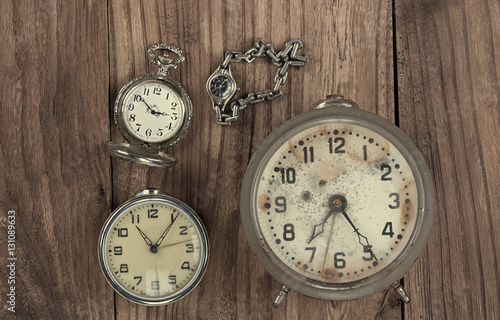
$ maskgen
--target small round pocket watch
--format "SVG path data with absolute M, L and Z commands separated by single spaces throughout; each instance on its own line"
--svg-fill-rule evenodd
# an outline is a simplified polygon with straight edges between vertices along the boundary
M 172 146 L 181 140 L 186 134 L 192 118 L 192 103 L 185 89 L 168 75 L 169 68 L 176 68 L 178 63 L 184 61 L 184 56 L 180 48 L 167 44 L 155 44 L 148 51 L 152 62 L 158 66 L 158 73 L 141 76 L 132 80 L 121 89 L 115 101 L 114 118 L 120 133 L 129 143 L 108 142 L 105 147 L 113 155 L 139 164 L 158 167 L 169 167 L 175 165 L 176 161 L 174 157 L 163 152 L 161 150 Z M 164 55 L 156 55 L 155 51 L 174 52 L 179 58 L 174 60 Z
M 132 199 L 124 203 L 114 210 L 103 227 L 100 235 L 98 252 L 101 268 L 107 280 L 117 293 L 131 301 L 143 305 L 154 306 L 172 303 L 184 297 L 194 289 L 202 278 L 206 270 L 209 254 L 209 244 L 206 230 L 198 216 L 189 206 L 159 190 L 150 189 L 140 192 Z
M 270 274 L 284 285 L 275 302 L 276 307 L 282 302 L 290 289 L 314 298 L 329 300 L 344 300 L 361 298 L 392 286 L 406 302 L 410 300 L 398 282 L 415 262 L 428 240 L 434 216 L 434 189 L 432 179 L 423 157 L 413 142 L 393 124 L 374 114 L 359 109 L 354 102 L 337 95 L 316 103 L 312 110 L 290 120 L 272 133 L 258 149 L 250 162 L 243 181 L 240 203 L 242 224 L 249 243 L 259 260 Z

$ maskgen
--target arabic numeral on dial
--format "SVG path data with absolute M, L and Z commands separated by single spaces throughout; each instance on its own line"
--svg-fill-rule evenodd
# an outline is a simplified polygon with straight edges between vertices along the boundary
M 135 223 L 139 223 L 140 221 L 139 214 L 133 215 L 135 214 L 131 214 L 132 223 L 134 224 Z
M 394 198 L 393 200 L 394 204 L 390 204 L 389 207 L 391 209 L 396 209 L 400 207 L 399 194 L 397 193 L 393 193 L 389 194 L 390 199 L 391 198 L 395 197 Z
M 392 222 L 387 222 L 384 227 L 382 231 L 382 235 L 386 235 L 391 237 L 391 239 L 394 235 Z
M 148 135 L 148 137 L 151 136 L 152 132 L 152 129 L 147 129 L 145 133 L 147 137 Z
M 381 171 L 383 171 L 384 172 L 382 176 L 381 177 L 381 181 L 391 181 L 392 179 L 391 177 L 387 177 L 391 174 L 392 169 L 390 165 L 386 164 L 382 164 L 381 167 Z
M 190 253 L 194 252 L 194 245 L 192 244 L 186 244 L 186 253 Z
M 118 237 L 128 237 L 128 228 L 119 228 L 118 230 L 117 228 Z
M 171 117 L 172 122 L 173 121 L 176 121 L 178 119 L 177 114 L 178 113 L 173 113 Z
M 311 256 L 309 260 L 309 263 L 312 263 L 313 260 L 315 255 L 316 249 L 316 247 L 306 247 L 305 250 L 309 250 L 312 251 L 311 254 Z
M 164 129 L 159 128 L 157 134 L 158 136 L 162 136 L 163 135 L 163 131 Z
M 166 100 L 168 100 L 170 92 L 169 94 L 169 91 L 166 95 Z
M 181 269 L 185 270 L 189 270 L 190 269 L 190 265 L 188 261 L 185 262 L 184 261 L 181 267 Z
M 157 87 L 159 88 L 154 88 L 153 90 L 153 94 L 157 95 L 161 95 L 161 88 Z
M 158 210 L 156 209 L 149 209 L 148 212 L 148 218 L 158 218 Z
M 130 114 L 129 118 L 128 119 L 129 122 L 135 122 L 136 118 L 136 115 L 134 114 Z
M 128 265 L 126 264 L 121 264 L 120 267 L 120 273 L 128 273 L 129 269 L 128 271 Z
M 176 280 L 176 275 L 170 275 L 168 276 L 169 282 L 167 283 L 175 285 L 177 283 Z
M 114 249 L 114 255 L 122 255 L 122 246 L 115 246 Z
M 137 128 L 136 132 L 139 132 L 141 127 L 141 124 L 136 124 Z
M 336 139 L 329 138 L 328 143 L 329 141 L 329 150 L 330 154 L 335 153 L 339 153 L 337 154 L 344 153 L 345 153 L 345 150 L 341 149 L 345 146 L 345 139 L 341 137 L 334 138 Z M 333 148 L 333 144 L 337 144 L 338 143 L 334 150 Z
M 287 184 L 292 184 L 296 182 L 296 173 L 294 168 L 288 168 L 286 169 L 282 168 L 281 171 L 282 180 L 282 184 L 289 183 Z
M 133 99 L 135 102 L 139 102 L 143 100 L 142 99 L 141 95 L 135 94 Z
M 341 252 L 338 252 L 334 254 L 334 264 L 335 268 L 340 269 L 342 269 L 346 267 L 346 261 L 341 257 L 345 257 L 346 256 L 345 253 Z
M 314 148 L 312 147 L 306 148 L 308 147 L 304 147 L 303 149 L 304 157 L 304 161 L 305 163 L 312 162 L 310 163 L 314 162 Z
M 274 210 L 278 213 L 281 213 L 286 212 L 287 208 L 286 198 L 284 196 L 280 196 L 275 199 L 275 205 L 278 207 Z
M 180 226 L 180 235 L 188 235 L 187 231 L 188 227 L 186 226 Z
M 159 290 L 160 288 L 159 281 L 151 281 L 151 290 Z
M 173 108 L 172 109 L 177 107 L 178 105 L 178 103 L 174 102 L 172 102 L 171 105 Z
M 368 246 L 364 246 L 364 253 L 368 253 L 371 255 L 368 257 L 363 257 L 361 258 L 365 261 L 369 261 L 373 260 L 374 256 L 375 257 L 372 250 L 372 246 L 370 245 L 366 245 Z
M 130 103 L 127 107 L 127 108 L 129 111 L 133 111 L 134 109 L 134 104 Z
M 145 88 L 144 87 L 144 91 L 143 94 L 149 96 L 150 90 L 151 89 Z
M 138 285 L 140 284 L 142 280 L 142 276 L 137 276 L 133 278 L 135 279 L 133 280 L 137 280 L 139 281 L 135 284 Z
M 293 241 L 295 238 L 294 225 L 292 224 L 285 224 L 284 227 L 283 235 L 283 239 L 286 241 Z

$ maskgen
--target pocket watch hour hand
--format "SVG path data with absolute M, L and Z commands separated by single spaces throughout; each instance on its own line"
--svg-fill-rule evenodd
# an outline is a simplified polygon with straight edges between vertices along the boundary
M 140 228 L 136 225 L 136 227 L 140 234 L 143 238 L 147 245 L 150 246 L 152 245 L 152 242 Z
M 318 236 L 324 232 L 324 226 L 329 218 L 335 213 L 335 210 L 330 210 L 327 215 L 322 221 L 321 223 L 314 225 L 313 232 L 311 237 L 307 244 L 309 244 Z

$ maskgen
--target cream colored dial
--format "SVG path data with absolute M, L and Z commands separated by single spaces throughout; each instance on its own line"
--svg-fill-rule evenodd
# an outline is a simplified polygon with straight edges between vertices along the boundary
M 409 165 L 397 148 L 381 135 L 360 125 L 330 120 L 297 133 L 281 145 L 267 163 L 258 182 L 255 204 L 257 218 L 263 237 L 272 251 L 286 266 L 310 279 L 328 283 L 344 283 L 357 281 L 370 276 L 382 270 L 397 258 L 405 247 L 415 226 L 418 198 L 414 178 Z
M 163 199 L 143 199 L 130 203 L 113 214 L 103 230 L 101 237 L 100 253 L 104 272 L 109 281 L 116 290 L 127 298 L 135 302 L 149 304 L 160 304 L 172 302 L 184 296 L 194 287 L 201 278 L 205 269 L 208 252 L 208 244 L 203 226 L 193 214 L 181 205 L 161 200 Z

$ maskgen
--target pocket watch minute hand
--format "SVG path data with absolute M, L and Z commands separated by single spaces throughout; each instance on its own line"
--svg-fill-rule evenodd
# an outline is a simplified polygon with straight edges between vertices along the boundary
M 179 215 L 179 213 L 177 213 L 177 214 L 173 220 L 166 229 L 160 237 L 155 244 L 156 247 L 160 246 L 160 245 L 163 241 L 166 236 Z

